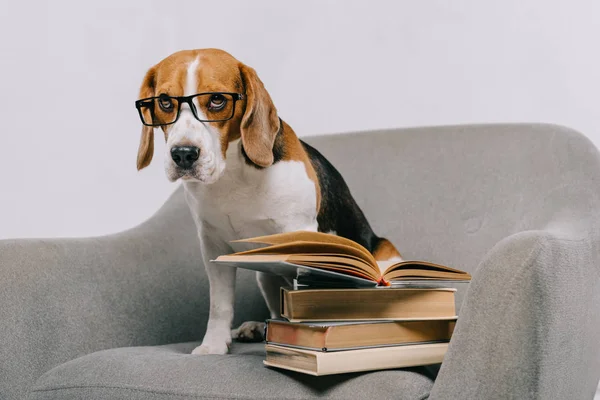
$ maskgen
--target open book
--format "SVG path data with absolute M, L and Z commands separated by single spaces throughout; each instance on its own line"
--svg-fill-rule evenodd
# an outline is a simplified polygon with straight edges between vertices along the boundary
M 402 281 L 470 281 L 471 277 L 469 273 L 431 262 L 413 260 L 409 261 L 386 262 L 376 261 L 372 254 L 363 246 L 351 240 L 331 234 L 307 231 L 292 232 L 251 238 L 234 241 L 267 245 L 263 247 L 221 256 L 210 262 L 236 267 L 271 273 L 296 279 L 303 276 L 313 280 L 330 280 L 342 282 L 350 281 L 360 286 L 391 286 Z

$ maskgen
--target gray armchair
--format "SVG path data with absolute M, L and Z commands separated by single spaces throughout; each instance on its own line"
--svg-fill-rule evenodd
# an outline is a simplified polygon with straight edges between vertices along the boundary
M 0 398 L 5 399 L 299 399 L 311 398 L 484 399 L 592 399 L 600 376 L 600 157 L 595 147 L 578 132 L 552 125 L 507 124 L 403 129 L 303 138 L 323 152 L 344 175 L 356 199 L 378 233 L 393 240 L 404 256 L 446 263 L 471 272 L 474 279 L 459 302 L 459 320 L 442 368 L 412 368 L 317 378 L 263 367 L 263 344 L 234 344 L 231 355 L 194 356 L 189 354 L 204 333 L 208 309 L 208 288 L 193 222 L 179 188 L 152 218 L 128 231 L 96 238 L 16 240 L 0 240 Z M 264 319 L 268 315 L 251 273 L 239 270 L 235 321 Z

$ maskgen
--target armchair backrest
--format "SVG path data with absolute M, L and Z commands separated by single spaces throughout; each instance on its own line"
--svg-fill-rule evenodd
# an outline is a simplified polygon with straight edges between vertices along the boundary
M 555 125 L 496 124 L 492 125 L 471 125 L 389 130 L 302 138 L 322 152 L 343 175 L 355 199 L 366 215 L 377 234 L 391 239 L 406 259 L 423 259 L 450 265 L 473 272 L 486 252 L 504 237 L 525 230 L 552 229 L 558 224 L 583 232 L 589 232 L 590 215 L 600 211 L 600 160 L 598 151 L 590 141 L 578 132 Z

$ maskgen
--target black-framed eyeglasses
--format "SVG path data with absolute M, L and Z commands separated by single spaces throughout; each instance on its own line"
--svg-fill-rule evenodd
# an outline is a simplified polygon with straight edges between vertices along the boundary
M 163 94 L 153 97 L 136 100 L 135 104 L 143 124 L 147 126 L 161 126 L 173 124 L 178 120 L 181 110 L 181 105 L 187 103 L 195 118 L 202 122 L 215 122 L 226 121 L 230 119 L 234 116 L 236 102 L 244 98 L 243 94 L 224 92 L 205 92 L 187 96 L 170 96 Z M 197 103 L 200 109 L 199 111 L 192 100 L 197 99 Z

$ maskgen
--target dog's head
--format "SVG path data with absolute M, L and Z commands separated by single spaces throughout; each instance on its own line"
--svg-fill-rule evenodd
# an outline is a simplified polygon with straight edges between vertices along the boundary
M 273 163 L 273 146 L 280 124 L 275 107 L 266 89 L 254 70 L 240 62 L 225 51 L 214 49 L 180 51 L 171 55 L 149 69 L 143 80 L 136 105 L 143 124 L 137 160 L 138 171 L 149 165 L 153 157 L 154 145 L 154 128 L 162 128 L 166 142 L 165 170 L 169 180 L 174 181 L 180 178 L 199 181 L 205 183 L 214 183 L 222 176 L 226 163 L 226 152 L 230 143 L 241 137 L 243 149 L 249 159 L 258 166 L 267 167 Z

